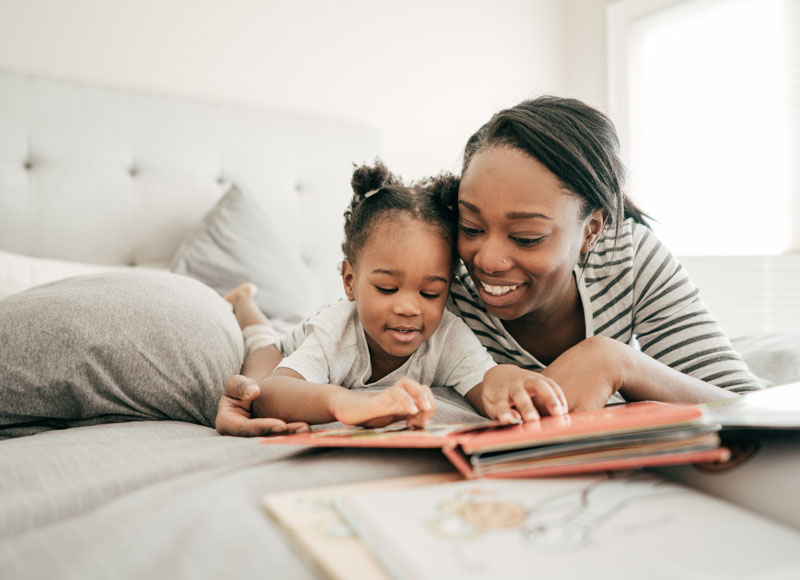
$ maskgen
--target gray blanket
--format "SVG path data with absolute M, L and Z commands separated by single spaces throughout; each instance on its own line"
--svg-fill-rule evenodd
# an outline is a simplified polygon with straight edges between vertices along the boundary
M 228 577 L 295 578 L 313 577 L 313 568 L 303 562 L 260 506 L 260 498 L 267 492 L 451 470 L 450 465 L 438 450 L 304 450 L 293 447 L 259 445 L 258 440 L 223 437 L 208 427 L 171 421 L 150 421 L 79 427 L 0 442 L 0 567 L 3 579 L 55 579 L 166 578 L 215 579 Z

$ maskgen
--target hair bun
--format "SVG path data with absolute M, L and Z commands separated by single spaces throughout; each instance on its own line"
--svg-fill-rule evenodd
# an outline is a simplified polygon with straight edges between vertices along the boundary
M 433 177 L 426 178 L 418 183 L 416 185 L 428 191 L 441 203 L 451 211 L 456 208 L 458 190 L 461 178 L 450 172 L 443 172 Z
M 380 159 L 376 159 L 373 165 L 364 164 L 355 168 L 351 180 L 351 186 L 356 196 L 361 200 L 368 198 L 385 186 L 401 183 L 399 179 L 389 171 Z

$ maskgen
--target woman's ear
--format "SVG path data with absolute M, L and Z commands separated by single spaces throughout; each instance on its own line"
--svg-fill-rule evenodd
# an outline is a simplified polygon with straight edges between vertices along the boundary
M 342 264 L 342 279 L 345 292 L 349 301 L 353 302 L 355 299 L 355 275 L 353 266 L 348 260 L 344 260 Z
M 597 209 L 590 214 L 586 219 L 584 227 L 584 238 L 581 250 L 582 253 L 587 253 L 592 250 L 601 236 L 607 220 L 607 212 L 602 209 Z

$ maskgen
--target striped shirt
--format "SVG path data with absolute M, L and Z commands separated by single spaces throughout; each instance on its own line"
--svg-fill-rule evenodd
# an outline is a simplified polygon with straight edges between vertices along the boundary
M 607 232 L 596 246 L 584 269 L 576 265 L 575 274 L 584 312 L 586 337 L 597 335 L 609 337 L 638 347 L 652 358 L 686 374 L 733 392 L 743 392 L 762 388 L 700 299 L 697 290 L 678 261 L 646 226 L 627 218 L 623 223 L 617 236 L 613 231 Z M 487 312 L 481 302 L 473 281 L 462 264 L 454 279 L 447 307 L 459 314 L 498 363 L 509 363 L 536 371 L 546 367 L 531 354 L 523 349 L 505 328 L 500 320 Z

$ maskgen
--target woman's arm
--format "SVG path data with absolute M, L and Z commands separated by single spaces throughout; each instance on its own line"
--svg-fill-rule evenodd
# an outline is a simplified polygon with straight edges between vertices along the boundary
M 633 394 L 638 395 L 643 385 L 633 378 L 647 372 L 657 373 L 659 384 L 669 384 L 681 389 L 699 390 L 698 397 L 713 396 L 714 390 L 702 387 L 700 383 L 739 393 L 763 388 L 735 350 L 718 321 L 714 318 L 700 298 L 699 292 L 678 260 L 660 241 L 652 231 L 642 226 L 634 226 L 633 239 L 635 247 L 633 277 L 632 331 L 644 356 L 633 355 L 623 356 L 632 378 L 628 386 L 633 387 Z M 674 399 L 661 396 L 661 389 L 647 388 L 644 398 Z M 681 376 L 668 373 L 663 366 L 694 378 L 699 381 L 681 380 Z M 691 392 L 681 392 L 682 399 L 691 398 Z M 654 359 L 661 363 L 661 367 L 650 362 Z
M 541 372 L 553 380 L 564 390 L 571 411 L 600 408 L 605 405 L 614 393 L 618 391 L 628 400 L 657 400 L 671 402 L 699 403 L 737 396 L 728 391 L 671 368 L 636 349 L 617 340 L 596 335 L 581 342 L 566 351 Z
M 588 308 L 593 314 L 593 326 L 601 336 L 590 337 L 564 352 L 543 372 L 556 380 L 566 392 L 571 408 L 595 408 L 603 405 L 618 391 L 627 400 L 649 400 L 702 402 L 760 388 L 758 383 L 699 297 L 697 290 L 676 258 L 646 226 L 628 222 L 619 238 L 605 241 L 600 253 L 586 268 L 587 291 L 583 299 L 592 301 Z M 627 344 L 634 337 L 638 343 L 638 349 Z M 601 257 L 614 256 L 610 261 Z

